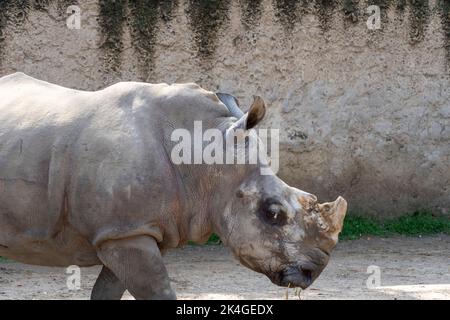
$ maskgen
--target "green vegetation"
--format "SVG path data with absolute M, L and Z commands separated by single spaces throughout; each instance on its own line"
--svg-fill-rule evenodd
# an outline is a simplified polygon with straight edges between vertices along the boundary
M 217 0 L 188 0 L 187 2 L 188 6 L 186 11 L 190 27 L 194 35 L 193 39 L 198 52 L 198 56 L 203 59 L 208 58 L 213 55 L 215 51 L 220 29 L 229 22 L 229 14 L 231 1 Z
M 207 244 L 221 244 L 221 241 L 218 235 L 214 234 L 212 234 L 209 239 L 208 238 Z
M 217 245 L 222 243 L 218 235 L 214 233 L 213 232 L 205 244 L 206 245 Z M 188 245 L 191 245 L 196 246 L 200 244 L 198 244 L 190 241 L 189 240 Z
M 158 21 L 162 21 L 166 23 L 170 22 L 177 7 L 179 1 L 155 0 L 141 0 L 137 1 L 128 1 L 129 15 L 128 23 L 130 30 L 133 45 L 139 57 L 139 64 L 140 80 L 144 81 L 148 81 L 149 76 L 152 74 L 154 67 L 155 46 L 157 42 L 157 35 L 160 31 L 158 25 Z
M 105 72 L 119 72 L 122 53 L 124 49 L 123 37 L 124 29 L 129 26 L 133 45 L 139 58 L 141 77 L 145 80 L 153 71 L 154 47 L 157 43 L 157 34 L 162 31 L 158 29 L 165 26 L 158 21 L 170 22 L 176 13 L 180 0 L 98 0 L 99 11 L 98 22 L 102 41 L 100 45 Z M 427 0 L 374 0 L 361 2 L 354 0 L 316 0 L 312 1 L 302 0 L 274 0 L 272 3 L 277 21 L 281 23 L 287 34 L 291 33 L 294 27 L 306 13 L 314 13 L 319 19 L 320 25 L 325 32 L 329 29 L 334 14 L 339 11 L 343 12 L 345 20 L 353 23 L 364 22 L 367 17 L 365 10 L 371 4 L 381 6 L 382 21 L 388 21 L 387 13 L 390 8 L 395 8 L 396 19 L 408 18 L 411 42 L 415 43 L 423 40 L 431 15 L 437 13 L 441 19 L 448 59 L 450 62 L 450 0 L 436 0 L 433 6 Z M 230 22 L 231 1 L 219 0 L 187 0 L 186 12 L 193 35 L 194 44 L 201 58 L 207 58 L 214 54 L 221 29 Z M 6 36 L 4 30 L 9 24 L 19 29 L 27 19 L 30 10 L 47 11 L 51 4 L 55 2 L 60 17 L 67 17 L 66 9 L 69 5 L 78 4 L 78 0 L 0 0 L 0 62 Z M 241 22 L 249 28 L 259 25 L 264 9 L 261 0 L 239 0 L 242 13 Z
M 379 236 L 384 235 L 381 225 L 374 220 L 370 218 L 358 216 L 349 216 L 347 215 L 344 221 L 344 226 L 342 231 L 339 236 L 340 240 L 346 240 L 357 239 L 364 235 L 370 235 Z
M 242 14 L 241 15 L 241 23 L 248 28 L 253 28 L 259 25 L 259 22 L 261 18 L 263 9 L 262 6 L 262 0 L 242 0 L 238 3 L 240 4 Z
M 411 236 L 435 234 L 439 233 L 450 234 L 450 218 L 442 216 L 436 216 L 428 211 L 417 211 L 412 214 L 390 219 L 382 220 L 354 215 L 349 215 L 345 218 L 343 230 L 340 236 L 340 240 L 348 240 L 357 239 L 363 236 L 382 236 L 405 235 Z
M 124 47 L 122 37 L 123 29 L 126 21 L 125 17 L 127 1 L 125 0 L 110 1 L 106 0 L 99 0 L 99 19 L 98 21 L 101 34 L 103 38 L 100 48 L 103 53 L 104 67 L 106 72 L 118 73 L 121 65 L 121 54 Z

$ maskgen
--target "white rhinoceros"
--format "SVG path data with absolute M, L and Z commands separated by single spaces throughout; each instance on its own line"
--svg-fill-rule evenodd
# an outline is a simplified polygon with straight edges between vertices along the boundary
M 0 78 L 0 255 L 24 263 L 49 266 L 81 266 L 104 265 L 92 292 L 92 299 L 120 299 L 126 288 L 136 299 L 168 299 L 175 298 L 161 255 L 162 251 L 184 245 L 187 241 L 202 242 L 214 231 L 244 265 L 267 276 L 277 285 L 306 288 L 315 280 L 327 264 L 331 250 L 336 245 L 346 211 L 346 201 L 340 197 L 335 202 L 319 204 L 315 196 L 287 185 L 275 175 L 260 175 L 259 164 L 248 165 L 212 164 L 175 165 L 170 156 L 174 143 L 170 138 L 174 128 L 192 129 L 194 121 L 202 121 L 203 129 L 218 128 L 224 133 L 237 126 L 247 131 L 259 122 L 266 112 L 262 99 L 256 98 L 248 113 L 243 114 L 229 95 L 209 92 L 194 84 L 152 84 L 132 82 L 119 83 L 99 91 L 91 92 L 71 90 L 18 73 Z

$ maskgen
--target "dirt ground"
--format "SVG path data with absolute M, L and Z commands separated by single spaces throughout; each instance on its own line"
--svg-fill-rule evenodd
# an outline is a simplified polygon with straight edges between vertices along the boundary
M 439 236 L 416 238 L 369 238 L 353 241 L 340 242 L 333 253 L 331 261 L 323 273 L 310 288 L 300 293 L 300 299 L 450 299 L 450 236 Z M 240 265 L 231 255 L 228 249 L 221 246 L 191 247 L 171 251 L 165 258 L 172 282 L 179 299 L 287 299 L 298 299 L 298 293 L 293 289 L 280 288 L 274 285 L 264 276 L 251 271 Z M 30 266 L 12 262 L 2 262 L 0 266 L 0 299 L 89 299 L 90 290 L 100 269 L 96 267 L 81 269 L 81 288 L 77 290 L 69 290 L 66 284 L 68 276 L 65 269 Z M 367 283 L 369 276 L 376 276 L 376 271 L 367 273 L 369 266 L 378 266 L 380 271 L 380 286 L 368 288 Z M 123 299 L 133 299 L 127 292 Z

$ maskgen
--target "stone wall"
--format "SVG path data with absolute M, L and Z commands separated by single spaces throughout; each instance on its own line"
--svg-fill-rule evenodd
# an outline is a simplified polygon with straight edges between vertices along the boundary
M 392 216 L 423 208 L 449 213 L 450 204 L 450 0 L 422 1 L 407 0 L 391 1 L 325 1 L 251 0 L 105 1 L 84 0 L 74 1 L 31 0 L 11 1 L 1 0 L 0 5 L 0 77 L 18 70 L 38 78 L 74 88 L 96 90 L 118 81 L 133 80 L 152 82 L 196 82 L 208 89 L 225 91 L 235 94 L 243 106 L 249 105 L 253 93 L 263 96 L 270 108 L 264 126 L 281 128 L 281 176 L 289 183 L 318 195 L 320 200 L 330 200 L 341 194 L 348 199 L 351 212 L 382 216 Z M 66 27 L 66 7 L 76 3 L 81 9 L 81 30 L 71 30 Z M 381 30 L 369 30 L 366 24 L 369 15 L 365 9 L 372 3 L 381 7 Z

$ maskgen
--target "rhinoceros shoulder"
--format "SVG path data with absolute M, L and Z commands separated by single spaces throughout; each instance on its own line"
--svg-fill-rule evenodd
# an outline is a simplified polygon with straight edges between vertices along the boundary
M 115 84 L 109 86 L 99 91 L 113 91 L 117 92 L 120 91 L 124 92 L 137 91 L 145 90 L 146 89 L 152 92 L 152 96 L 176 96 L 196 98 L 201 99 L 206 98 L 218 104 L 220 101 L 214 93 L 203 88 L 197 84 L 193 83 L 175 83 L 171 84 L 163 83 L 153 83 L 137 82 L 129 81 L 127 82 L 119 82 Z
M 205 97 L 209 99 L 215 103 L 219 103 L 220 101 L 216 95 L 216 94 L 201 87 L 197 84 L 193 83 L 177 83 L 172 85 L 172 88 L 176 89 L 180 88 L 182 90 L 194 92 L 200 96 Z
M 204 115 L 209 114 L 212 116 L 229 116 L 229 111 L 220 101 L 215 93 L 207 90 L 194 83 L 173 83 L 175 84 L 159 83 L 155 84 L 139 82 L 119 82 L 103 89 L 98 92 L 110 98 L 116 97 L 127 104 L 130 104 L 137 99 L 141 101 L 147 101 L 153 107 L 160 107 L 162 111 L 167 111 L 175 109 L 187 111 L 186 116 L 191 112 L 198 115 Z

